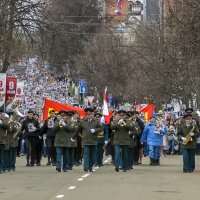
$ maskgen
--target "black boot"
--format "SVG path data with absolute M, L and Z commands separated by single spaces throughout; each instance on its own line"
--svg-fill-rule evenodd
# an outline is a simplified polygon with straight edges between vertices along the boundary
M 158 159 L 154 161 L 156 162 L 155 163 L 157 166 L 160 165 L 160 160 Z
M 152 159 L 152 166 L 156 166 L 156 160 L 154 159 Z
M 150 158 L 150 163 L 151 167 L 153 164 L 153 160 L 154 159 Z

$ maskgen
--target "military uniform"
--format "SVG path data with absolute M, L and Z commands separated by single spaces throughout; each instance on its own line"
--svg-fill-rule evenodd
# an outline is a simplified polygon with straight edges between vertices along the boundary
M 180 140 L 182 141 L 181 146 L 183 153 L 183 172 L 188 172 L 190 173 L 194 171 L 195 169 L 195 153 L 197 142 L 197 138 L 200 134 L 197 126 L 194 122 L 187 126 L 185 121 L 185 123 L 181 124 L 178 128 L 178 130 L 177 134 Z M 189 141 L 188 144 L 184 145 L 183 142 L 184 142 L 186 137 L 189 133 L 189 136 L 191 132 L 192 141 Z
M 137 123 L 136 121 L 134 124 L 135 129 L 133 130 L 135 131 L 131 131 L 129 132 L 130 142 L 128 153 L 128 159 L 129 167 L 127 168 L 132 169 L 133 169 L 134 161 L 136 160 L 134 159 L 135 153 L 134 155 L 135 151 L 135 147 L 139 146 L 138 145 L 138 137 L 140 136 L 141 132 Z
M 129 131 L 134 131 L 135 129 L 132 123 L 125 121 L 126 125 L 125 126 L 121 126 L 118 121 L 111 124 L 111 128 L 114 132 L 114 135 L 113 144 L 115 147 L 115 169 L 118 173 L 120 165 L 121 164 L 123 165 L 121 166 L 124 171 L 129 170 L 128 156 L 128 152 L 130 144 L 131 144 L 130 141 Z M 122 163 L 121 162 L 122 160 Z
M 99 121 L 98 121 L 94 119 L 85 119 L 83 120 L 82 120 L 76 129 L 72 139 L 75 139 L 80 132 L 82 133 L 82 143 L 84 150 L 84 155 L 83 153 L 84 161 L 84 171 L 92 171 L 92 168 L 94 164 L 95 156 L 95 149 L 97 144 L 98 138 L 98 133 L 102 131 L 103 130 L 102 126 Z M 87 109 L 86 112 L 88 111 Z
M 0 124 L 0 173 L 4 172 L 3 171 L 4 165 L 5 167 L 4 163 L 5 153 L 5 148 L 7 135 L 7 131 L 8 131 L 10 127 L 8 123 L 3 121 L 2 120 L 2 124 Z
M 57 123 L 53 129 L 56 135 L 55 138 L 54 146 L 56 147 L 56 152 L 57 156 L 56 161 L 56 168 L 58 172 L 60 172 L 62 167 L 64 172 L 67 172 L 67 168 L 68 168 L 67 164 L 69 163 L 68 158 L 69 160 L 69 147 L 74 147 L 77 145 L 74 143 L 72 143 L 71 138 L 75 129 L 73 125 L 68 121 L 66 120 L 64 121 L 65 125 L 63 126 L 59 125 L 59 123 Z M 62 160 L 63 158 L 63 162 Z

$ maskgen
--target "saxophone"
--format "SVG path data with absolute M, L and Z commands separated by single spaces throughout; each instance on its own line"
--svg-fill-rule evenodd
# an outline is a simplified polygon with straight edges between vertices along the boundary
M 195 127 L 195 123 L 193 123 L 193 127 L 192 128 L 189 132 L 186 137 L 186 141 L 185 141 L 181 144 L 186 145 L 188 144 L 188 143 L 193 141 L 193 139 L 190 134 L 194 131 Z

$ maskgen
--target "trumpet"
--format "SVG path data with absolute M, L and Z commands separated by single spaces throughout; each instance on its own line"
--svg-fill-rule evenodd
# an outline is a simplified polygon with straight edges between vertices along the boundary
M 59 122 L 59 126 L 61 129 L 64 125 L 65 124 L 64 119 L 61 119 Z
M 118 124 L 123 127 L 126 126 L 126 122 L 122 119 L 120 120 L 119 120 Z

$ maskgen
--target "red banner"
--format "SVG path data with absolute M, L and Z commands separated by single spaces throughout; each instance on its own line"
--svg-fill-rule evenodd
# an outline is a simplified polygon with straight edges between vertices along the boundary
M 6 107 L 11 106 L 13 103 L 15 97 L 17 85 L 17 78 L 15 77 L 7 77 L 6 80 Z
M 51 110 L 55 110 L 55 112 L 58 112 L 62 110 L 69 111 L 76 111 L 81 117 L 85 117 L 86 114 L 85 113 L 84 109 L 79 108 L 71 106 L 64 104 L 59 103 L 51 100 L 45 99 L 44 105 L 43 120 L 43 121 L 47 119 L 49 116 L 49 111 Z
M 138 112 L 143 112 L 144 113 L 144 117 L 145 121 L 149 121 L 151 116 L 154 112 L 154 110 L 156 106 L 153 104 L 151 104 L 145 107 L 141 110 Z

